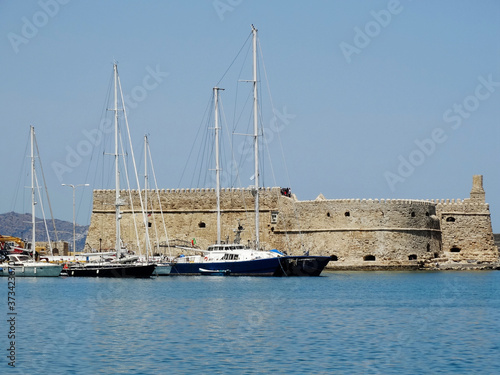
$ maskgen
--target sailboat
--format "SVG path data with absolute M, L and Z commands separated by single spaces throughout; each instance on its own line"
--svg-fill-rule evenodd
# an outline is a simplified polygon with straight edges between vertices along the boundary
M 149 186 L 148 179 L 148 151 L 150 156 L 149 144 L 147 134 L 144 137 L 144 162 L 145 160 L 144 169 L 145 176 L 144 189 L 145 192 L 144 197 L 144 204 L 146 212 L 148 212 L 148 190 Z M 160 259 L 154 259 L 156 266 L 154 273 L 156 276 L 160 276 L 169 275 L 171 270 L 171 264 L 167 260 L 166 262 L 162 255 Z M 166 241 L 168 244 L 168 238 L 165 224 L 163 216 L 163 212 L 161 208 L 161 202 L 158 195 L 158 189 L 156 183 L 156 177 L 152 163 L 152 158 L 151 161 L 152 169 L 155 185 L 155 192 L 157 193 L 158 201 L 164 229 Z M 146 237 L 145 243 L 146 245 L 146 253 L 149 247 L 149 240 L 148 225 L 145 225 Z M 159 245 L 159 241 L 157 237 L 156 245 Z
M 120 110 L 118 107 L 118 75 L 117 64 L 114 62 L 114 110 L 114 130 L 115 146 L 113 155 L 115 159 L 115 243 L 116 257 L 114 260 L 95 263 L 72 264 L 66 271 L 68 276 L 95 277 L 135 278 L 149 278 L 153 273 L 155 269 L 155 264 L 149 263 L 144 264 L 136 263 L 137 257 L 130 257 L 125 254 L 126 249 L 122 247 L 120 222 L 121 214 L 120 208 L 123 204 L 120 194 L 119 161 L 119 146 L 118 115 Z M 99 253 L 92 253 L 93 257 Z
M 254 189 L 255 233 L 254 248 L 244 247 L 239 240 L 243 227 L 239 224 L 236 232 L 236 237 L 234 243 L 221 243 L 220 177 L 219 156 L 218 94 L 220 88 L 214 86 L 215 122 L 215 140 L 217 212 L 217 243 L 204 250 L 196 250 L 204 255 L 185 256 L 176 258 L 172 263 L 170 275 L 204 275 L 227 276 L 318 276 L 331 259 L 326 256 L 289 256 L 277 250 L 260 250 L 259 229 L 259 155 L 258 128 L 257 57 L 257 30 L 252 24 L 253 48 L 253 81 L 253 122 L 254 132 L 253 136 L 254 150 L 254 178 L 255 182 Z M 187 250 L 193 249 L 183 248 Z
M 0 265 L 0 276 L 19 277 L 56 277 L 60 275 L 63 265 L 37 261 L 35 260 L 36 254 L 36 240 L 35 207 L 36 203 L 35 194 L 35 165 L 34 144 L 35 134 L 34 127 L 30 126 L 31 157 L 31 186 L 32 220 L 31 224 L 32 234 L 31 242 L 30 246 L 32 257 L 28 255 L 16 253 L 7 253 L 8 260 Z

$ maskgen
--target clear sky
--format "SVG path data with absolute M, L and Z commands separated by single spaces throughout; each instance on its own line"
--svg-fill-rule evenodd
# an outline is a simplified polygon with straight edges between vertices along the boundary
M 22 1 L 0 1 L 0 124 L 1 128 L 0 173 L 3 177 L 0 211 L 30 212 L 29 204 L 20 197 L 26 183 L 26 150 L 30 124 L 35 128 L 55 218 L 72 221 L 72 197 L 70 189 L 60 185 L 90 183 L 90 188 L 77 188 L 77 223 L 89 224 L 91 207 L 91 188 L 102 188 L 88 169 L 105 142 L 92 142 L 91 154 L 84 147 L 99 126 L 106 108 L 113 61 L 117 61 L 124 93 L 130 97 L 129 119 L 138 164 L 145 132 L 150 135 L 151 151 L 160 188 L 195 187 L 186 162 L 196 159 L 198 145 L 193 148 L 213 90 L 250 34 L 252 23 L 257 27 L 276 117 L 269 109 L 261 115 L 273 161 L 285 155 L 286 167 L 279 161 L 273 166 L 275 175 L 263 180 L 267 186 L 290 186 L 300 200 L 314 199 L 321 193 L 327 198 L 356 198 L 461 199 L 469 197 L 473 174 L 483 174 L 487 200 L 490 204 L 494 232 L 500 232 L 500 84 L 500 4 L 498 0 L 285 1 L 243 0 L 167 1 L 28 0 Z M 251 71 L 245 68 L 232 83 L 225 76 L 223 98 L 228 126 L 232 127 L 234 99 L 238 93 L 236 79 L 251 79 Z M 248 175 L 243 175 L 242 186 L 252 185 Z

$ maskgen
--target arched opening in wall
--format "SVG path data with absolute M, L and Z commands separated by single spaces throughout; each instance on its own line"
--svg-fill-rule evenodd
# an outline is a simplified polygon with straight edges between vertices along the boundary
M 415 212 L 411 212 L 411 217 L 415 217 L 416 216 Z
M 349 217 L 350 216 L 350 212 L 348 211 L 345 212 L 345 217 Z
M 438 258 L 439 256 L 439 254 L 438 253 L 434 253 L 434 258 Z
M 427 213 L 425 214 L 427 217 L 430 216 L 429 212 L 425 212 Z
M 430 245 L 428 242 L 427 247 L 427 252 L 430 252 Z
M 57 248 L 53 248 L 52 252 L 54 256 L 59 255 L 59 250 Z
M 376 259 L 377 258 L 373 255 L 367 255 L 363 257 L 363 261 L 375 261 Z
M 331 255 L 330 257 L 330 261 L 338 261 L 338 257 L 335 255 Z
M 417 255 L 416 254 L 412 254 L 408 256 L 408 259 L 411 260 L 415 260 L 417 259 Z
M 326 216 L 327 214 L 327 217 L 330 217 L 330 212 L 327 212 Z
M 206 227 L 206 223 L 204 222 L 199 222 L 198 224 L 199 228 L 205 228 Z
M 446 222 L 455 222 L 455 218 L 453 217 L 448 217 L 446 220 Z
M 152 223 L 150 222 L 148 222 L 148 227 L 151 227 L 152 225 Z
M 451 248 L 450 251 L 450 252 L 454 253 L 458 253 L 462 250 L 461 249 L 455 246 Z

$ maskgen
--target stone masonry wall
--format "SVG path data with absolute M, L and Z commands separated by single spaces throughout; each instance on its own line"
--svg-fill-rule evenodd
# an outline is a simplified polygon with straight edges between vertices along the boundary
M 468 262 L 491 262 L 498 261 L 498 250 L 494 242 L 490 216 L 489 205 L 485 203 L 485 196 L 482 176 L 478 175 L 473 177 L 473 185 L 469 199 L 459 200 L 442 200 L 436 202 L 436 207 L 440 221 L 441 229 L 443 234 L 442 238 L 443 256 L 453 261 Z
M 280 188 L 268 188 L 259 190 L 260 212 L 260 246 L 267 249 L 276 248 L 289 254 L 300 254 L 308 250 L 311 254 L 332 256 L 331 267 L 396 266 L 415 266 L 423 261 L 447 261 L 470 262 L 475 260 L 492 262 L 498 260 L 498 251 L 493 241 L 489 208 L 484 201 L 481 178 L 481 189 L 474 185 L 470 199 L 445 201 L 347 199 L 335 200 L 325 199 L 321 194 L 315 201 L 298 201 L 295 196 L 289 197 L 281 195 Z M 148 192 L 148 214 L 147 218 L 150 241 L 153 245 L 166 242 L 165 227 L 170 241 L 176 239 L 190 242 L 193 238 L 201 249 L 216 242 L 216 195 L 214 189 L 160 190 L 159 196 L 153 191 Z M 240 224 L 245 228 L 241 236 L 243 244 L 253 244 L 255 230 L 253 191 L 248 189 L 221 189 L 221 237 L 223 241 L 233 241 L 235 228 Z M 114 190 L 95 190 L 92 218 L 87 240 L 91 248 L 105 250 L 114 248 L 115 226 Z M 129 200 L 129 192 L 122 190 L 121 199 L 129 202 L 121 207 L 122 217 L 121 221 L 122 239 L 129 250 L 143 252 L 145 235 L 143 215 L 139 213 L 141 205 L 138 191 L 131 191 L 132 205 Z M 159 247 L 166 254 L 177 255 L 186 251 L 174 248 Z M 139 238 L 137 242 L 132 209 L 136 212 L 135 221 Z M 141 196 L 144 200 L 144 190 Z

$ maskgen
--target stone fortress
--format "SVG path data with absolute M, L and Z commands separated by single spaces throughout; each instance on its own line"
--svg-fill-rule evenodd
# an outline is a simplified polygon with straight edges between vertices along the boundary
M 333 269 L 478 268 L 494 268 L 498 267 L 499 253 L 493 237 L 489 207 L 485 200 L 482 175 L 475 175 L 469 198 L 452 200 L 350 199 L 326 199 L 321 193 L 314 201 L 300 201 L 293 195 L 284 193 L 280 187 L 259 189 L 260 213 L 260 243 L 262 248 L 282 250 L 289 254 L 300 255 L 307 251 L 315 255 L 327 255 L 333 258 L 328 267 Z M 169 189 L 157 192 L 153 190 L 148 191 L 148 202 L 147 224 L 151 244 L 155 247 L 154 251 L 174 256 L 191 252 L 168 245 L 180 242 L 191 245 L 192 241 L 200 248 L 205 248 L 216 241 L 216 194 L 214 189 Z M 244 229 L 241 235 L 241 243 L 252 245 L 255 230 L 254 213 L 254 191 L 250 189 L 221 189 L 221 208 L 222 240 L 232 242 L 234 238 L 234 229 L 241 225 Z M 89 248 L 102 251 L 114 248 L 115 226 L 114 190 L 94 190 L 92 215 L 87 241 Z M 124 201 L 132 196 L 132 206 L 129 201 L 121 208 L 122 216 L 121 220 L 122 240 L 129 250 L 139 252 L 144 251 L 145 236 L 144 223 L 138 191 L 123 191 L 121 195 Z M 168 243 L 164 228 L 168 234 Z

